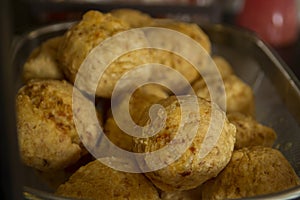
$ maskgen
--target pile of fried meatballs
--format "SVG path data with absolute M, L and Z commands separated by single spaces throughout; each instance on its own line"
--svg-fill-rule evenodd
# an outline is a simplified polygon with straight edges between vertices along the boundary
M 212 55 L 209 38 L 198 25 L 171 20 L 154 19 L 147 14 L 136 10 L 126 9 L 119 9 L 106 13 L 95 11 L 89 11 L 83 15 L 82 19 L 67 30 L 64 35 L 49 39 L 43 43 L 32 52 L 24 65 L 23 74 L 24 85 L 19 90 L 16 99 L 18 138 L 22 162 L 32 168 L 54 188 L 55 195 L 83 199 L 187 199 L 234 199 L 278 192 L 299 185 L 299 179 L 293 168 L 281 153 L 272 147 L 276 139 L 276 134 L 273 129 L 261 124 L 255 120 L 254 94 L 251 88 L 235 75 L 230 63 L 221 56 Z M 98 113 L 99 123 L 107 137 L 117 146 L 127 151 L 138 153 L 152 152 L 160 149 L 171 142 L 181 127 L 186 132 L 191 130 L 190 126 L 199 126 L 188 148 L 173 162 L 160 169 L 143 173 L 130 173 L 115 170 L 103 164 L 90 154 L 82 142 L 75 125 L 72 107 L 72 96 L 75 92 L 80 99 L 87 100 L 88 96 L 74 86 L 77 73 L 82 63 L 91 51 L 104 40 L 120 32 L 142 27 L 153 27 L 166 28 L 185 34 L 201 45 L 211 57 L 221 76 L 226 94 L 226 111 L 216 102 L 211 101 L 211 97 L 206 83 L 197 70 L 187 61 L 172 52 L 156 49 L 145 49 L 124 54 L 112 62 L 101 78 L 96 89 L 96 102 L 107 102 L 111 97 L 117 81 L 127 72 L 142 64 L 153 62 L 168 66 L 180 72 L 191 85 L 197 97 L 198 104 L 194 105 L 188 116 L 198 113 L 200 118 L 181 121 L 183 113 L 180 107 L 180 102 L 189 101 L 191 95 L 183 93 L 179 99 L 169 90 L 156 84 L 148 84 L 137 89 L 130 97 L 129 110 L 132 120 L 142 127 L 151 123 L 148 111 L 153 104 L 161 104 L 166 114 L 165 124 L 158 133 L 150 137 L 137 138 L 123 132 L 115 121 L 109 104 L 101 103 L 102 109 L 96 109 L 97 103 L 92 102 Z M 224 121 L 218 138 L 213 147 L 203 156 L 200 151 L 207 141 L 206 134 L 210 126 L 210 116 L 218 116 Z M 145 159 L 144 165 L 156 165 L 152 159 Z M 159 116 L 159 111 L 152 110 L 152 116 Z M 176 40 L 169 45 L 176 47 Z

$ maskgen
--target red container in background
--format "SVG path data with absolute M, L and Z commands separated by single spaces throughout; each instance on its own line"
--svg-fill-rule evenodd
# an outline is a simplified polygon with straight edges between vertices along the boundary
M 244 5 L 237 17 L 236 21 L 238 25 L 242 26 L 254 31 L 265 41 L 270 44 L 274 46 L 285 46 L 290 44 L 296 41 L 298 35 L 297 18 L 297 9 L 295 0 L 275 0 L 269 1 L 263 0 L 245 0 Z

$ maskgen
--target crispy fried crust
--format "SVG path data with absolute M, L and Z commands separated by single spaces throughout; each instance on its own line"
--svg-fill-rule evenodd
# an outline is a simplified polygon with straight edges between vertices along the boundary
M 245 148 L 235 151 L 234 152 L 231 160 L 227 167 L 215 178 L 205 183 L 203 187 L 202 198 L 205 199 L 232 199 L 272 193 L 277 192 L 299 185 L 299 179 L 292 167 L 282 154 L 277 150 L 266 147 L 257 146 L 255 147 Z
M 152 19 L 149 15 L 138 10 L 130 9 L 115 9 L 117 10 L 112 10 L 111 13 L 114 16 L 121 19 L 129 24 L 131 28 L 136 28 L 148 26 L 152 23 L 153 20 Z
M 254 102 L 254 95 L 252 89 L 245 83 L 239 78 L 235 75 L 232 74 L 225 77 L 223 79 L 226 95 L 226 112 L 229 113 L 234 112 L 238 112 L 249 115 L 254 116 L 255 107 Z M 204 80 L 200 79 L 193 83 L 193 88 L 195 92 L 198 96 L 203 98 L 210 99 L 210 94 Z
M 158 200 L 159 196 L 157 191 L 154 187 L 142 174 L 138 174 L 128 173 L 117 171 L 104 165 L 100 161 L 96 160 L 82 167 L 77 171 L 73 174 L 67 182 L 63 184 L 57 189 L 56 194 L 68 197 L 99 200 L 106 199 L 116 199 L 149 200 Z
M 247 116 L 243 114 L 239 113 L 231 113 L 227 115 L 229 121 L 236 126 L 237 130 L 236 134 L 236 138 L 235 149 L 239 149 L 244 147 L 255 146 L 261 146 L 272 147 L 276 139 L 276 135 L 275 131 L 271 128 L 263 125 L 254 120 L 251 116 Z
M 166 20 L 156 19 L 155 21 L 154 19 L 152 26 L 157 27 L 159 27 L 171 29 L 182 33 L 185 34 L 193 39 L 197 42 L 210 54 L 211 52 L 211 44 L 209 38 L 204 32 L 197 24 L 180 22 L 171 20 Z
M 181 47 L 176 39 L 171 40 L 173 37 L 168 34 L 166 35 L 162 34 L 160 38 L 154 39 L 156 44 L 157 42 L 161 46 L 168 46 L 168 49 L 175 49 L 181 52 L 180 56 L 174 53 L 160 50 L 150 51 L 151 55 L 154 62 L 169 66 L 181 73 L 187 80 L 191 83 L 196 80 L 199 76 L 199 72 L 195 67 L 203 68 L 206 64 L 209 58 L 209 54 L 211 53 L 211 45 L 210 41 L 208 37 L 202 30 L 199 26 L 195 24 L 191 24 L 169 20 L 165 20 L 155 19 L 151 26 L 161 28 L 165 28 L 180 32 L 193 39 L 197 43 L 202 46 L 203 50 L 207 52 L 207 54 L 205 53 L 195 55 L 195 50 L 191 48 L 187 50 L 185 47 Z M 192 61 L 186 59 L 183 54 L 188 54 L 195 58 L 192 60 L 196 66 L 193 66 L 190 62 Z M 165 42 L 168 41 L 168 43 Z
M 167 94 L 160 90 L 160 88 L 150 87 L 147 86 L 140 89 L 133 93 L 133 94 L 130 99 L 129 104 L 129 109 L 132 119 L 134 123 L 138 123 L 138 121 L 145 110 L 149 108 L 150 106 L 158 101 L 167 97 Z M 110 109 L 108 115 L 109 116 L 105 123 L 104 130 L 105 133 L 112 142 L 117 145 L 117 146 L 129 151 L 132 151 L 133 143 L 133 137 L 125 133 L 119 128 L 114 119 L 111 113 Z
M 84 14 L 81 21 L 73 26 L 64 34 L 62 43 L 59 48 L 58 58 L 62 65 L 65 74 L 70 81 L 74 82 L 76 74 L 81 64 L 91 50 L 105 39 L 110 36 L 121 31 L 127 30 L 129 28 L 127 24 L 113 17 L 109 14 L 103 14 L 97 11 L 90 11 Z
M 225 117 L 225 120 L 222 131 L 219 135 L 215 130 L 204 145 L 203 141 L 209 126 L 210 118 L 212 113 L 211 104 L 205 100 L 200 98 L 198 99 L 199 109 L 194 109 L 189 114 L 190 117 L 196 114 L 193 112 L 200 112 L 200 122 L 194 119 L 190 119 L 187 121 L 181 121 L 181 111 L 180 106 L 175 96 L 173 96 L 159 102 L 163 107 L 164 105 L 167 115 L 165 127 L 154 136 L 144 139 L 136 139 L 134 150 L 138 152 L 151 152 L 162 148 L 172 140 L 176 134 L 180 123 L 181 122 L 181 127 L 186 127 L 184 134 L 189 134 L 191 130 L 190 128 L 199 125 L 196 135 L 190 146 L 182 155 L 179 159 L 166 167 L 156 171 L 146 173 L 146 176 L 159 188 L 164 191 L 187 190 L 197 187 L 207 180 L 215 176 L 226 166 L 230 159 L 233 150 L 235 139 L 235 129 L 234 125 L 230 124 L 226 118 L 225 113 L 216 106 L 213 116 Z M 147 113 L 141 118 L 142 124 L 149 124 L 149 117 Z M 146 165 L 155 166 L 157 161 L 154 161 L 146 157 L 145 159 Z M 203 149 L 209 149 L 212 145 L 212 149 L 206 155 L 202 155 L 201 153 Z M 182 96 L 187 101 L 188 96 Z M 211 124 L 214 130 L 216 124 Z M 213 138 L 217 138 L 215 144 Z M 187 140 L 191 140 L 193 138 L 186 138 Z M 176 142 L 174 142 L 175 146 L 176 150 Z
M 98 45 L 106 39 L 116 34 L 129 29 L 129 25 L 125 22 L 109 14 L 102 14 L 101 12 L 93 11 L 89 11 L 84 15 L 82 20 L 65 33 L 64 37 L 59 49 L 58 58 L 62 65 L 62 67 L 67 78 L 74 84 L 77 73 L 82 63 L 94 47 Z M 95 94 L 96 96 L 110 98 L 115 85 L 124 73 L 142 64 L 147 63 L 149 54 L 147 49 L 125 53 L 116 60 L 107 66 L 102 66 L 106 69 L 101 76 L 95 76 L 95 71 L 99 66 L 96 60 L 90 59 L 88 65 L 95 68 L 86 69 L 92 71 L 86 71 L 81 74 L 85 79 L 83 83 L 87 89 L 88 93 L 95 92 L 90 89 L 93 84 L 98 84 Z M 98 59 L 107 60 L 107 57 L 115 53 L 118 54 L 120 50 L 132 50 L 133 47 L 139 47 L 140 44 L 145 44 L 144 33 L 137 31 L 131 33 L 132 40 L 125 38 L 119 38 L 115 40 L 109 40 L 114 44 L 111 44 L 112 48 L 96 56 Z M 98 77 L 101 79 L 98 83 Z
M 86 151 L 83 147 L 77 134 L 73 120 L 72 105 L 72 98 L 73 86 L 65 81 L 46 80 L 34 81 L 30 82 L 19 90 L 16 101 L 18 137 L 22 159 L 26 165 L 30 166 L 43 171 L 55 170 L 62 169 L 76 162 L 82 155 L 86 154 Z
M 224 78 L 230 75 L 234 74 L 232 67 L 228 61 L 223 57 L 222 56 L 218 56 L 214 55 L 212 58 L 220 73 L 222 77 L 223 78 Z
M 60 37 L 55 37 L 48 40 L 43 43 L 32 52 L 24 65 L 23 72 L 22 77 L 23 75 L 23 81 L 26 82 L 32 79 L 56 79 L 60 80 L 64 78 L 64 75 L 61 69 L 57 60 L 57 53 L 58 47 L 60 43 L 62 40 L 62 36 L 58 36 Z

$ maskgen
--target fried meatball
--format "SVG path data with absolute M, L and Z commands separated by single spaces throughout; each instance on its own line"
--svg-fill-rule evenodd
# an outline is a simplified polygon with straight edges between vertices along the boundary
M 208 181 L 203 186 L 202 199 L 231 199 L 249 197 L 277 192 L 299 185 L 299 179 L 291 165 L 279 151 L 268 147 L 256 146 L 254 147 L 244 148 L 234 151 L 231 160 L 226 168 L 214 179 Z
M 212 58 L 220 73 L 222 77 L 223 78 L 224 78 L 230 75 L 234 74 L 232 67 L 228 61 L 224 58 L 220 56 L 214 55 Z
M 23 81 L 26 82 L 32 79 L 56 79 L 60 80 L 64 78 L 63 72 L 62 71 L 58 63 L 57 58 L 57 53 L 58 47 L 60 43 L 62 40 L 62 36 L 58 36 L 60 37 L 56 37 L 49 39 L 41 44 L 41 45 L 33 50 L 29 57 L 24 65 L 23 72 Z
M 84 101 L 87 100 L 70 84 L 65 81 L 51 80 L 40 80 L 38 81 L 32 81 L 28 83 L 19 90 L 16 101 L 17 121 L 17 125 L 19 144 L 22 159 L 26 165 L 30 166 L 43 171 L 57 170 L 62 169 L 74 163 L 87 153 L 77 133 L 75 125 L 73 121 L 72 98 L 73 89 L 77 96 Z
M 63 184 L 57 189 L 56 194 L 68 197 L 88 199 L 115 199 L 146 200 L 158 200 L 159 196 L 157 191 L 148 179 L 141 174 L 129 173 L 118 171 L 106 166 L 99 161 L 96 160 L 84 166 L 74 173 L 67 182 Z
M 199 76 L 199 75 L 198 71 L 194 68 L 192 64 L 178 55 L 172 52 L 161 50 L 155 49 L 151 49 L 150 52 L 153 62 L 161 64 L 172 68 L 176 70 L 190 83 L 191 83 L 196 80 Z M 183 93 L 186 86 L 184 85 L 172 76 L 172 74 L 166 73 L 163 74 L 159 72 L 156 73 L 163 79 L 168 80 L 173 86 L 173 88 L 176 88 Z
M 135 92 L 133 94 L 130 99 L 129 104 L 129 109 L 132 119 L 136 124 L 140 118 L 143 111 L 147 109 L 153 104 L 157 102 L 162 99 L 167 98 L 167 94 L 160 90 L 160 88 L 148 87 L 144 87 L 141 89 L 139 89 Z M 131 151 L 133 146 L 133 136 L 127 134 L 122 131 L 118 126 L 112 115 L 110 110 L 104 128 L 104 132 L 107 136 L 113 143 L 119 147 L 129 151 Z M 150 92 L 149 89 L 153 89 Z
M 229 113 L 227 116 L 229 121 L 236 126 L 236 138 L 235 149 L 239 149 L 244 147 L 255 146 L 261 146 L 272 147 L 276 139 L 276 135 L 275 131 L 271 128 L 263 125 L 254 120 L 251 116 L 247 116 L 243 114 L 239 113 Z
M 255 107 L 254 102 L 254 95 L 252 90 L 250 86 L 249 86 L 236 76 L 232 74 L 224 78 L 223 79 L 226 95 L 226 112 L 229 113 L 234 112 L 238 112 L 253 116 L 254 116 Z M 198 96 L 203 98 L 210 99 L 210 94 L 204 80 L 200 79 L 193 83 L 193 88 L 195 92 Z M 216 85 L 217 88 L 222 86 L 220 86 Z M 220 84 L 217 82 L 215 82 L 215 84 Z
M 209 38 L 204 32 L 197 24 L 191 23 L 187 23 L 170 20 L 164 20 L 166 19 L 160 20 L 162 19 L 157 19 L 153 21 L 152 26 L 157 27 L 166 28 L 174 30 L 182 33 L 185 34 L 193 39 L 197 42 L 210 54 L 211 52 L 211 44 Z M 174 45 L 177 43 L 173 44 Z
M 62 65 L 62 68 L 67 78 L 74 84 L 77 73 L 82 63 L 94 47 L 98 45 L 106 39 L 116 34 L 129 29 L 130 27 L 127 23 L 109 14 L 103 14 L 97 11 L 90 11 L 83 15 L 82 20 L 65 33 L 64 37 L 59 49 L 58 58 Z M 94 92 L 91 87 L 97 83 L 98 85 L 95 94 L 100 97 L 110 98 L 115 85 L 124 73 L 136 67 L 149 61 L 148 55 L 150 56 L 147 49 L 142 50 L 132 51 L 122 55 L 108 66 L 107 66 L 98 83 L 98 76 L 93 76 L 97 67 L 99 67 L 93 62 L 97 62 L 91 58 L 89 61 L 89 66 L 93 66 L 93 69 L 86 69 L 91 71 L 87 71 L 81 74 L 84 79 L 82 83 L 88 93 Z M 110 48 L 101 55 L 99 55 L 99 59 L 106 60 L 108 56 L 118 52 L 121 50 L 133 50 L 131 49 L 147 43 L 147 42 L 142 31 L 135 31 L 131 33 L 131 39 L 127 37 L 119 37 L 115 40 L 111 40 L 113 48 Z M 144 75 L 147 75 L 146 70 Z
M 202 68 L 206 65 L 209 55 L 211 51 L 211 46 L 210 41 L 208 37 L 202 30 L 198 25 L 168 20 L 156 20 L 152 24 L 153 27 L 164 28 L 170 29 L 185 34 L 203 47 L 203 49 L 208 53 L 195 53 L 195 50 L 192 48 L 186 48 L 186 43 L 182 44 L 177 39 L 177 37 L 173 37 L 167 32 L 161 32 L 160 37 L 157 36 L 158 31 L 153 31 L 155 36 L 150 36 L 152 35 L 151 31 L 147 34 L 148 38 L 152 44 L 161 48 L 166 48 L 171 51 L 165 51 L 156 49 L 150 51 L 153 62 L 162 64 L 171 67 L 176 70 L 180 73 L 191 83 L 196 80 L 199 76 L 198 70 L 190 63 L 191 61 L 199 67 Z M 173 49 L 181 52 L 180 55 L 174 54 Z M 189 55 L 189 60 L 185 59 L 184 55 Z M 175 86 L 177 87 L 181 87 L 181 83 Z M 172 79 L 172 77 L 168 77 L 166 73 L 166 78 Z
M 146 138 L 139 138 L 134 140 L 135 144 L 134 149 L 137 152 L 152 152 L 168 145 L 172 142 L 172 154 L 180 154 L 183 150 L 183 154 L 174 162 L 167 166 L 155 171 L 146 172 L 146 175 L 157 187 L 164 191 L 187 190 L 195 188 L 209 179 L 214 177 L 226 166 L 230 159 L 234 147 L 235 139 L 235 126 L 229 123 L 224 113 L 216 104 L 212 104 L 206 100 L 201 98 L 196 98 L 198 102 L 198 106 L 191 103 L 191 96 L 180 96 L 182 104 L 188 105 L 191 110 L 187 111 L 183 116 L 181 113 L 181 108 L 179 102 L 175 96 L 173 96 L 159 102 L 165 109 L 166 117 L 165 123 L 162 129 L 154 136 Z M 165 160 L 169 158 L 169 153 L 164 151 L 155 158 L 148 157 L 148 153 L 144 159 L 145 165 L 152 169 L 156 166 L 169 161 Z M 148 112 L 140 118 L 140 123 L 145 125 L 150 123 Z M 160 109 L 154 114 L 156 120 L 154 126 L 158 123 L 162 123 L 160 117 L 162 115 Z M 183 144 L 191 140 L 191 144 L 186 150 L 180 149 L 179 145 Z M 185 135 L 183 138 L 174 140 L 175 135 Z M 194 138 L 189 134 L 196 128 L 196 134 Z M 152 129 L 145 129 L 144 133 L 147 135 L 151 133 Z M 195 117 L 197 112 L 199 112 L 199 120 Z M 209 127 L 212 132 L 208 135 L 207 132 Z M 204 149 L 206 153 L 202 154 Z
M 137 10 L 131 9 L 115 9 L 117 10 L 112 10 L 111 13 L 114 16 L 121 19 L 129 24 L 131 28 L 136 28 L 148 26 L 152 23 L 152 18 L 147 14 Z

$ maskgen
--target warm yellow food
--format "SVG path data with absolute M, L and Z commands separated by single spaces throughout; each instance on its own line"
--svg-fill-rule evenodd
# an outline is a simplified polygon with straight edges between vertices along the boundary
M 160 19 L 155 19 L 151 25 L 155 27 L 158 27 L 170 29 L 184 34 L 188 36 L 194 40 L 201 45 L 204 49 L 209 55 L 211 52 L 211 44 L 209 38 L 204 32 L 197 24 L 191 23 L 187 23 L 170 20 Z M 167 44 L 170 45 L 176 45 L 174 44 Z M 178 40 L 177 42 L 174 43 L 178 43 Z
M 76 162 L 82 156 L 87 153 L 78 135 L 73 121 L 72 98 L 73 86 L 65 81 L 49 80 L 41 80 L 39 81 L 33 81 L 28 83 L 19 90 L 16 101 L 18 137 L 21 155 L 23 161 L 27 165 L 43 171 L 55 170 L 62 169 Z M 79 98 L 85 98 L 77 92 Z
M 172 52 L 163 51 L 159 50 L 155 50 L 151 51 L 151 56 L 154 61 L 164 65 L 169 66 L 175 69 L 179 72 L 186 78 L 189 83 L 191 83 L 196 80 L 199 76 L 199 70 L 204 68 L 209 58 L 211 51 L 211 45 L 208 37 L 202 30 L 199 26 L 195 24 L 179 22 L 175 21 L 167 20 L 160 20 L 156 19 L 151 26 L 159 28 L 164 28 L 172 30 L 184 34 L 194 40 L 196 45 L 196 43 L 203 48 L 202 52 L 198 54 L 194 53 L 195 49 L 191 48 L 187 49 L 181 46 L 177 38 L 173 38 L 169 33 L 163 34 L 162 33 L 160 37 L 154 38 L 151 37 L 151 42 L 162 47 L 166 47 L 174 51 L 180 52 L 180 57 Z M 183 55 L 193 56 L 188 58 Z M 189 62 L 194 62 L 195 66 Z M 182 45 L 186 45 L 187 42 Z
M 84 166 L 74 173 L 67 182 L 63 184 L 57 189 L 56 194 L 68 197 L 87 199 L 100 200 L 106 200 L 112 199 L 121 200 L 125 199 L 136 200 L 156 200 L 160 199 L 158 192 L 149 180 L 141 174 L 136 174 L 117 171 L 111 168 L 106 166 L 99 161 L 96 160 Z
M 212 55 L 212 59 L 218 69 L 220 74 L 223 77 L 221 78 L 225 78 L 233 74 L 234 74 L 234 72 L 231 65 L 224 57 L 220 56 L 218 56 L 214 55 L 213 57 Z
M 227 113 L 236 112 L 240 112 L 249 115 L 253 116 L 255 111 L 255 107 L 254 96 L 252 89 L 245 83 L 239 78 L 235 75 L 232 74 L 227 76 L 223 78 L 223 82 L 219 82 L 214 83 L 218 85 L 214 86 L 217 88 L 223 86 L 220 84 L 224 84 L 224 88 L 226 93 L 226 111 Z M 210 95 L 211 95 L 205 82 L 204 79 L 200 79 L 193 84 L 193 88 L 196 94 L 200 97 L 210 99 Z M 217 102 L 218 104 L 218 100 L 217 98 Z M 221 95 L 220 98 L 221 100 Z
M 129 104 L 129 111 L 134 122 L 134 123 L 138 123 L 138 121 L 140 118 L 144 110 L 148 109 L 151 105 L 157 102 L 162 99 L 167 98 L 167 94 L 162 91 L 160 91 L 160 88 L 153 88 L 152 86 L 153 91 L 149 91 L 147 86 L 147 88 L 143 88 L 138 90 L 134 92 L 130 99 Z M 125 133 L 120 129 L 116 123 L 114 118 L 111 113 L 111 110 L 109 110 L 108 118 L 107 119 L 104 127 L 104 131 L 105 133 L 112 142 L 119 147 L 129 151 L 131 151 L 133 146 L 133 137 Z
M 252 88 L 235 75 L 232 67 L 226 59 L 215 54 L 210 61 L 212 46 L 208 36 L 197 24 L 181 22 L 165 19 L 152 18 L 147 14 L 133 9 L 118 9 L 106 14 L 96 11 L 88 11 L 79 22 L 75 24 L 62 36 L 47 40 L 32 52 L 24 65 L 23 73 L 24 85 L 19 91 L 16 98 L 17 123 L 18 137 L 21 157 L 24 164 L 37 169 L 39 174 L 57 189 L 55 194 L 60 196 L 85 199 L 111 199 L 148 200 L 161 199 L 166 200 L 219 199 L 249 197 L 281 191 L 300 184 L 298 176 L 283 155 L 277 150 L 271 148 L 277 138 L 274 130 L 257 122 L 253 117 L 255 110 L 254 96 Z M 115 149 L 108 149 L 105 143 L 101 143 L 103 135 L 99 135 L 99 123 L 92 120 L 95 112 L 107 138 L 117 146 L 132 153 L 145 153 L 143 158 L 134 157 L 134 162 L 144 174 L 116 171 L 97 160 L 91 154 L 98 151 L 109 153 Z M 119 128 L 112 113 L 114 109 L 124 108 L 124 97 L 120 93 L 131 97 L 128 103 L 129 114 L 135 124 L 134 128 L 142 128 L 142 138 L 134 137 Z M 184 34 L 202 47 L 203 52 L 199 54 L 192 47 L 165 32 L 158 36 L 157 30 L 151 29 L 145 32 L 135 29 L 149 26 Z M 125 53 L 111 62 L 101 77 L 95 76 L 99 63 L 107 60 L 109 56 L 121 51 L 143 46 L 147 47 L 154 44 L 160 46 L 160 50 L 146 48 Z M 89 59 L 90 53 L 97 50 L 98 45 L 110 38 L 128 30 L 135 30 L 130 40 L 128 36 L 119 38 L 111 44 L 94 60 Z M 192 85 L 197 97 L 191 96 L 191 88 L 161 68 L 150 69 L 138 67 L 150 63 L 160 64 L 176 70 Z M 211 95 L 203 78 L 192 64 L 196 64 L 210 83 L 214 85 L 217 92 L 215 102 L 211 102 Z M 96 110 L 94 103 L 89 100 L 94 83 L 96 100 L 106 103 L 99 103 L 100 110 L 107 112 L 102 118 Z M 72 85 L 78 80 L 77 75 L 83 62 L 92 67 L 81 73 L 81 91 Z M 210 64 L 215 64 L 221 76 L 221 84 L 217 83 L 216 75 Z M 122 77 L 124 82 L 119 82 L 120 92 L 111 100 L 116 84 Z M 137 89 L 131 96 L 125 86 L 129 85 Z M 175 52 L 191 55 L 192 63 L 183 56 Z M 114 107 L 108 106 L 103 98 L 109 99 Z M 226 93 L 223 97 L 220 92 L 223 84 Z M 221 102 L 224 96 L 226 101 L 226 111 Z M 158 81 L 164 81 L 165 85 L 151 84 Z M 119 114 L 128 119 L 124 109 Z M 137 88 L 142 85 L 138 80 L 145 80 L 147 84 Z M 187 105 L 188 110 L 183 109 L 182 104 Z M 117 155 L 108 158 L 118 159 Z M 180 96 L 171 96 L 179 92 Z M 184 150 L 182 144 L 188 144 Z M 137 77 L 124 76 L 129 74 Z M 165 147 L 171 147 L 165 152 Z
M 94 47 L 98 45 L 106 39 L 120 32 L 128 30 L 130 28 L 127 23 L 109 14 L 104 14 L 97 11 L 90 11 L 85 14 L 80 22 L 76 24 L 67 31 L 64 36 L 58 52 L 58 58 L 64 72 L 69 81 L 75 82 L 77 73 L 82 63 Z M 102 97 L 111 97 L 114 86 L 124 73 L 142 64 L 146 63 L 149 59 L 147 56 L 147 50 L 140 50 L 142 51 L 130 52 L 122 56 L 111 64 L 103 74 L 96 90 L 96 95 Z M 85 71 L 86 87 L 90 88 L 92 84 L 98 84 L 98 75 L 94 80 L 91 76 L 94 72 Z M 131 43 L 133 46 L 144 42 L 143 33 L 135 32 L 136 36 L 134 41 L 127 41 L 127 38 L 122 38 L 123 42 Z M 130 48 L 125 45 L 118 45 L 119 43 L 105 53 L 110 54 L 116 52 L 120 49 L 130 50 Z
M 84 15 L 82 20 L 71 28 L 65 35 L 59 49 L 58 58 L 64 72 L 69 81 L 74 82 L 78 71 L 81 65 L 92 49 L 108 38 L 116 34 L 131 29 L 130 25 L 125 21 L 110 14 L 105 14 L 95 11 L 89 11 Z M 190 82 L 194 81 L 199 75 L 198 71 L 187 61 L 172 53 L 160 50 L 146 49 L 125 53 L 127 54 L 121 56 L 111 64 L 103 74 L 96 90 L 96 95 L 101 97 L 110 98 L 114 87 L 119 78 L 124 74 L 131 69 L 133 69 L 142 64 L 157 63 L 168 66 L 177 70 Z M 163 43 L 161 48 L 163 48 L 166 41 L 174 47 L 167 45 L 169 49 L 180 48 L 168 33 L 167 35 L 162 33 L 160 37 L 155 36 L 151 37 L 150 34 L 156 34 L 158 33 L 149 31 L 147 39 L 142 31 L 135 31 L 136 37 L 131 41 L 126 37 L 121 39 L 127 44 L 121 45 L 116 44 L 108 53 L 117 52 L 121 48 L 125 50 L 130 50 L 134 46 L 140 47 L 138 45 L 146 46 L 150 43 L 154 43 L 158 44 Z M 204 47 L 204 51 L 210 52 L 210 43 L 206 34 L 195 24 L 191 24 L 176 22 L 169 22 L 165 23 L 155 23 L 155 26 L 160 27 L 169 28 L 186 34 Z M 196 60 L 196 64 L 203 68 L 208 58 L 208 54 L 202 53 Z M 93 72 L 87 72 L 86 82 L 87 88 L 94 82 L 98 83 L 98 79 L 94 79 L 89 75 Z M 145 71 L 145 77 L 148 72 L 150 77 L 160 72 L 151 72 Z M 166 79 L 172 78 L 164 75 Z M 185 53 L 189 53 L 185 48 Z
M 185 190 L 195 188 L 204 182 L 216 176 L 227 164 L 231 157 L 235 141 L 235 126 L 229 123 L 226 118 L 225 113 L 214 104 L 212 104 L 204 99 L 198 98 L 199 107 L 189 111 L 186 115 L 190 116 L 188 121 L 181 120 L 182 115 L 179 103 L 175 96 L 173 96 L 159 102 L 165 109 L 167 117 L 165 126 L 155 136 L 144 139 L 136 139 L 134 150 L 138 152 L 151 152 L 159 149 L 165 146 L 174 138 L 176 134 L 189 134 L 194 126 L 200 126 L 199 127 L 194 138 L 189 138 L 189 136 L 179 143 L 186 142 L 192 139 L 192 143 L 179 159 L 167 166 L 156 171 L 146 173 L 146 176 L 159 188 L 164 191 Z M 210 118 L 211 114 L 215 117 L 224 117 L 225 119 L 224 125 L 220 132 L 214 131 L 212 135 L 210 135 L 210 140 L 206 140 L 205 145 L 203 142 L 208 130 L 209 125 L 216 129 L 217 124 L 210 124 Z M 141 124 L 145 125 L 150 123 L 148 112 L 141 119 Z M 150 166 L 156 166 L 155 162 L 146 156 L 145 161 L 145 165 Z M 212 147 L 208 154 L 205 155 L 201 155 L 201 148 L 206 149 Z M 189 103 L 189 96 L 182 96 L 182 103 Z M 195 112 L 200 112 L 200 119 L 194 118 L 191 116 L 195 116 Z M 158 111 L 154 117 L 160 117 L 160 111 Z M 179 127 L 184 127 L 183 131 L 177 132 Z M 214 106 L 215 110 L 213 114 L 211 106 Z M 174 151 L 176 151 L 176 143 L 175 141 Z M 157 123 L 162 123 L 159 119 Z M 216 141 L 215 141 L 211 138 L 216 138 Z M 149 133 L 146 130 L 145 134 Z M 158 154 L 160 156 L 166 156 Z
M 299 178 L 292 167 L 282 154 L 277 150 L 266 147 L 257 146 L 255 147 L 243 148 L 233 152 L 231 160 L 226 168 L 215 178 L 205 183 L 203 187 L 202 198 L 211 200 L 222 199 L 232 199 L 245 197 L 249 197 L 277 192 L 299 185 Z
M 64 75 L 58 63 L 57 58 L 57 53 L 58 47 L 60 43 L 62 40 L 62 36 L 58 36 L 60 37 L 55 37 L 48 40 L 43 43 L 32 52 L 24 65 L 23 72 L 23 80 L 26 82 L 32 79 L 57 79 L 59 80 L 64 79 Z
M 153 19 L 147 14 L 137 10 L 131 9 L 115 9 L 117 10 L 112 10 L 111 13 L 114 16 L 126 22 L 133 28 L 138 28 L 148 26 L 152 23 Z
M 231 113 L 227 115 L 229 121 L 236 126 L 236 138 L 235 149 L 239 149 L 244 147 L 255 146 L 261 146 L 272 147 L 276 139 L 276 135 L 275 131 L 271 128 L 263 125 L 254 120 L 251 116 L 247 116 L 243 114 L 239 113 Z

